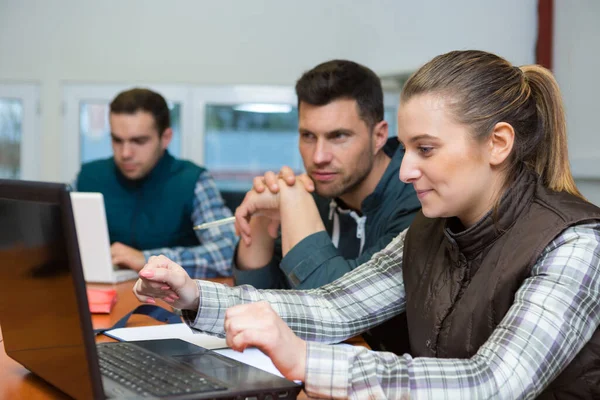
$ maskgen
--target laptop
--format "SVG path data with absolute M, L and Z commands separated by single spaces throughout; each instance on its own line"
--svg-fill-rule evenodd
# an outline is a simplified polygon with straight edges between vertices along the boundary
M 71 192 L 71 200 L 79 246 L 79 250 L 83 267 L 85 282 L 115 283 L 138 278 L 138 273 L 133 270 L 113 265 L 111 260 L 110 245 L 104 202 L 102 193 Z
M 70 194 L 65 184 L 0 180 L 0 289 L 0 318 L 5 350 L 7 355 L 35 374 L 75 399 L 137 398 L 212 399 L 294 399 L 301 389 L 301 385 L 189 343 L 175 339 L 155 340 L 96 344 L 88 305 Z

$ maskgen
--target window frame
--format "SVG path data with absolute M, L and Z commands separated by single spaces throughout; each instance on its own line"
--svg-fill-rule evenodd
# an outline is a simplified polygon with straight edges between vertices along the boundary
M 136 87 L 142 87 L 149 88 L 163 95 L 167 101 L 179 103 L 181 107 L 181 158 L 191 159 L 191 151 L 188 147 L 186 135 L 193 136 L 193 104 L 190 87 L 183 85 L 121 83 L 104 84 L 97 83 L 65 83 L 62 88 L 64 113 L 63 111 L 64 134 L 62 138 L 64 153 L 62 159 L 60 176 L 63 181 L 71 181 L 75 178 L 81 167 L 80 116 L 80 103 L 85 101 L 92 102 L 104 102 L 109 103 L 119 92 Z
M 205 158 L 204 147 L 206 134 L 205 129 L 206 124 L 205 111 L 207 105 L 235 105 L 245 103 L 267 103 L 289 105 L 296 107 L 297 103 L 294 87 L 288 86 L 250 85 L 216 85 L 214 86 L 197 86 L 193 88 L 194 112 L 194 130 L 197 134 L 189 141 L 190 149 L 194 154 L 193 160 L 199 164 L 204 165 Z
M 62 158 L 60 177 L 65 181 L 70 181 L 75 178 L 81 166 L 80 153 L 80 111 L 79 106 L 82 101 L 95 101 L 110 102 L 118 92 L 134 87 L 148 87 L 162 94 L 168 100 L 181 104 L 181 158 L 190 160 L 199 165 L 204 165 L 205 157 L 205 115 L 206 105 L 234 105 L 244 103 L 263 103 L 286 104 L 297 107 L 297 99 L 294 87 L 281 85 L 187 85 L 112 83 L 108 84 L 96 83 L 65 83 L 62 88 L 64 109 L 63 118 L 64 128 L 63 143 L 64 154 Z M 399 103 L 399 93 L 391 92 L 384 92 L 384 108 L 397 108 Z
M 297 97 L 293 86 L 253 85 L 217 85 L 215 86 L 197 86 L 193 87 L 194 118 L 194 130 L 197 134 L 192 137 L 186 146 L 190 146 L 189 150 L 192 151 L 190 158 L 199 164 L 204 166 L 205 121 L 205 113 L 206 105 L 235 105 L 243 103 L 262 103 L 285 104 L 297 107 Z M 397 109 L 399 104 L 400 92 L 385 91 L 384 94 L 384 109 L 391 108 Z

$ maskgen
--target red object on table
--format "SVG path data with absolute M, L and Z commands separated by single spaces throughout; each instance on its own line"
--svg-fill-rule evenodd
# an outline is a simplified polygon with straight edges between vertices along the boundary
M 87 294 L 90 311 L 92 313 L 110 313 L 117 301 L 117 291 L 114 289 L 97 289 L 87 288 Z

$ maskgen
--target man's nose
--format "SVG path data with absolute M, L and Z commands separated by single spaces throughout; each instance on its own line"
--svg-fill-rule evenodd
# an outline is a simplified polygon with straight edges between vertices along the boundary
M 323 164 L 331 162 L 332 158 L 331 148 L 328 143 L 324 140 L 318 140 L 316 146 L 315 151 L 313 155 L 313 162 L 316 164 Z
M 121 150 L 121 156 L 124 158 L 130 158 L 132 155 L 133 154 L 132 145 L 126 142 L 125 141 L 122 145 Z

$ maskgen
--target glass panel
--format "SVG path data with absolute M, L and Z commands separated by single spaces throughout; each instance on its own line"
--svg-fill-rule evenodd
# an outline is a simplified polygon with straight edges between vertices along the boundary
M 22 102 L 16 99 L 0 98 L 0 178 L 19 179 L 21 170 L 20 166 L 21 162 L 20 158 L 22 134 L 23 106 Z
M 109 103 L 102 101 L 87 101 L 80 103 L 80 155 L 81 163 L 103 158 L 112 157 L 112 152 L 109 119 Z M 171 116 L 171 123 L 173 131 L 173 138 L 168 148 L 172 155 L 179 157 L 181 153 L 181 103 L 176 103 L 168 102 Z
M 205 165 L 214 177 L 220 190 L 247 192 L 252 186 L 252 178 L 269 170 L 277 171 L 284 165 L 290 166 L 297 172 L 303 172 L 304 168 L 298 148 L 298 109 L 289 105 L 261 104 L 242 104 L 238 105 L 206 105 L 205 150 Z
M 397 135 L 397 108 L 395 107 L 388 107 L 384 109 L 384 118 L 388 123 L 389 128 L 388 129 L 388 136 L 391 137 L 396 137 Z

